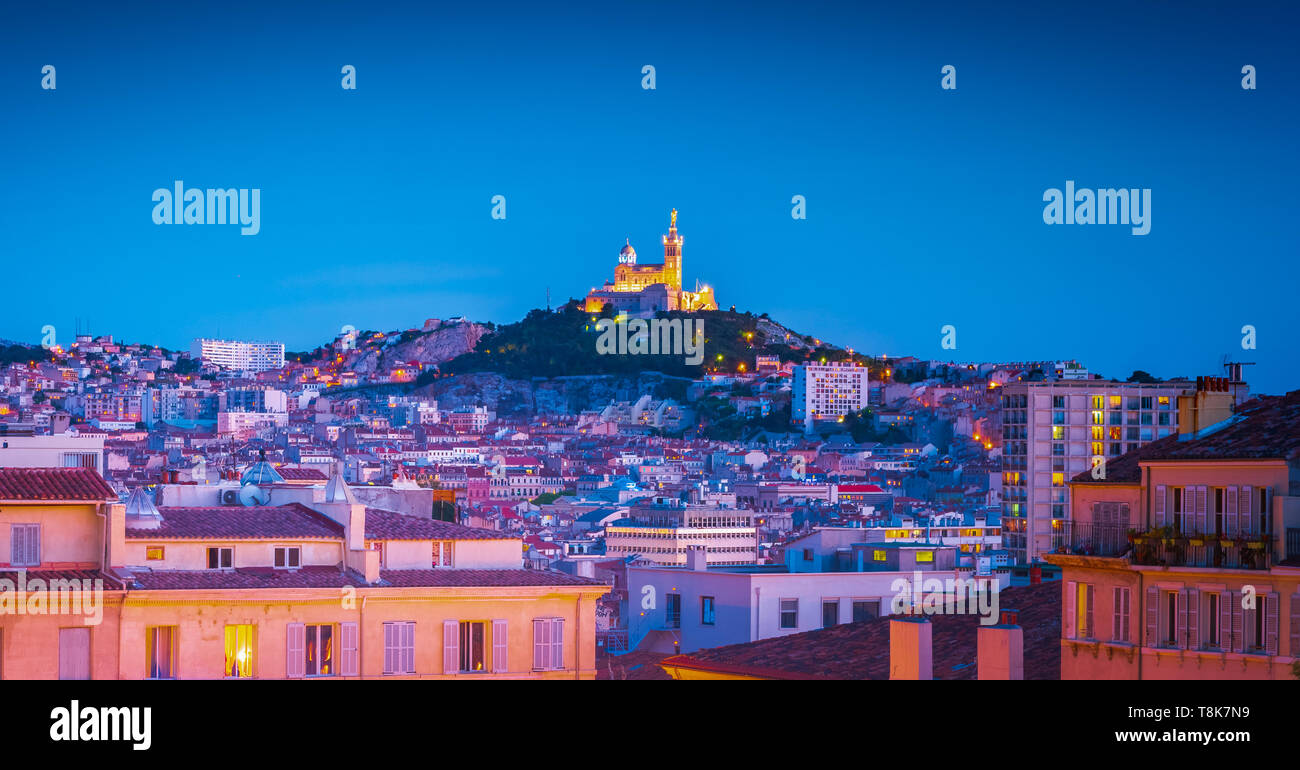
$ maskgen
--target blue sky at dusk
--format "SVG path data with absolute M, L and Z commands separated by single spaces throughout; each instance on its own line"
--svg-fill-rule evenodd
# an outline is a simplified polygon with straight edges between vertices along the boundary
M 1078 358 L 1096 372 L 1123 378 L 1138 367 L 1160 376 L 1218 374 L 1222 355 L 1259 363 L 1247 372 L 1257 392 L 1299 388 L 1295 182 L 1300 176 L 1295 130 L 1300 83 L 1294 7 L 1140 0 L 1080 5 L 959 2 L 889 4 L 709 4 L 311 3 L 277 11 L 256 3 L 14 4 L 0 16 L 0 251 L 7 285 L 0 337 L 34 343 L 49 323 L 68 341 L 79 317 L 94 332 L 185 349 L 195 335 L 283 340 L 292 351 L 316 346 L 347 325 L 384 330 L 418 326 L 425 318 L 463 315 L 504 324 L 545 303 L 580 296 L 612 275 L 616 254 L 628 237 L 644 262 L 659 261 L 670 208 L 678 208 L 686 278 L 714 285 L 721 306 L 764 312 L 800 331 L 865 352 L 967 361 Z M 261 188 L 261 233 L 243 237 L 236 226 L 154 225 L 151 194 L 179 179 L 188 186 Z M 1087 188 L 1152 188 L 1152 232 L 1136 237 L 1124 226 L 1046 226 L 1042 193 L 1068 181 Z M 940 67 L 957 67 L 957 91 L 940 90 Z M 344 64 L 357 66 L 357 91 L 339 88 Z M 41 67 L 57 66 L 57 91 L 41 90 Z M 957 351 L 940 349 L 940 328 L 957 327 Z M 1245 324 L 1258 329 L 1258 350 L 1240 349 Z M 1258 90 L 1240 88 L 1245 64 L 1257 67 Z M 491 219 L 491 197 L 506 196 L 507 220 Z M 807 198 L 807 220 L 789 216 L 796 193 Z M 645 64 L 657 67 L 657 89 L 640 88 Z

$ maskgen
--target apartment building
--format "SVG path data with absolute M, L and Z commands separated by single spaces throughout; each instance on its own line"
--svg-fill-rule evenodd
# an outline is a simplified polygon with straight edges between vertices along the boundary
M 42 604 L 45 613 L 0 613 L 0 679 L 546 678 L 594 679 L 596 602 L 609 588 L 601 581 L 522 567 L 522 542 L 518 537 L 369 507 L 335 474 L 325 486 L 297 489 L 295 501 L 261 506 L 157 506 L 139 489 L 123 504 L 98 474 L 88 469 L 0 469 L 0 606 Z
M 793 367 L 792 398 L 792 423 L 804 424 L 805 430 L 810 431 L 816 422 L 836 420 L 850 413 L 860 411 L 868 406 L 869 390 L 868 368 L 851 362 L 834 362 L 822 364 L 804 364 Z
M 1109 462 L 1105 481 L 1081 473 L 1072 482 L 1072 517 L 1054 538 L 1057 549 L 1043 558 L 1062 569 L 1063 606 L 1061 677 L 1072 679 L 1293 679 L 1300 656 L 1300 489 L 1300 391 L 1252 400 L 1235 411 L 1226 382 L 1210 380 L 1179 400 L 1180 431 Z
M 687 564 L 687 553 L 694 547 L 703 548 L 709 565 L 752 565 L 758 562 L 758 544 L 757 515 L 753 511 L 709 505 L 686 504 L 674 499 L 661 498 L 654 503 L 632 506 L 628 518 L 605 527 L 605 551 L 611 558 L 639 555 L 656 564 L 680 566 Z
M 143 411 L 144 393 L 140 390 L 131 390 L 123 392 L 108 392 L 86 393 L 85 398 L 85 420 L 90 421 L 121 423 L 134 423 L 143 421 Z
M 37 468 L 41 467 L 88 468 L 101 473 L 104 469 L 104 434 L 70 434 L 64 433 L 50 436 L 0 436 L 0 468 Z
M 1068 518 L 1071 492 L 1066 480 L 1097 465 L 1099 475 L 1107 470 L 1106 463 L 1149 442 L 1171 435 L 1178 430 L 1177 398 L 1194 387 L 1194 382 L 1178 381 L 1151 384 L 1096 380 L 1060 380 L 1039 382 L 1019 382 L 1006 385 L 1002 393 L 1002 523 L 1005 546 L 1020 565 L 1036 560 L 1052 549 L 1052 536 Z
M 200 338 L 193 341 L 191 352 L 192 358 L 201 358 L 204 362 L 226 369 L 244 372 L 259 372 L 284 367 L 284 343 L 274 342 L 254 342 Z

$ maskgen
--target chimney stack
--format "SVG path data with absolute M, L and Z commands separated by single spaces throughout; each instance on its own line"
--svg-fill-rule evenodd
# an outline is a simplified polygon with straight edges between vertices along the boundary
M 977 633 L 977 679 L 982 680 L 1023 680 L 1023 629 L 1014 623 L 1018 616 L 1017 610 L 1002 610 L 1000 623 L 992 626 L 979 626 Z
M 707 568 L 707 552 L 705 546 L 689 546 L 687 552 L 687 568 L 694 571 L 705 571 Z
M 932 625 L 928 618 L 908 616 L 892 616 L 890 620 L 890 680 L 931 680 L 933 651 L 932 642 Z

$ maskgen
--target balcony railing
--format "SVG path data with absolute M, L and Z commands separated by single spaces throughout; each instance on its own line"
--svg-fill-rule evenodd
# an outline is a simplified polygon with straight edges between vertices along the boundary
M 1148 566 L 1193 567 L 1230 569 L 1269 569 L 1274 548 L 1272 535 L 1247 533 L 1232 536 L 1174 532 L 1166 527 L 1138 532 L 1118 525 L 1061 521 L 1053 531 L 1052 546 L 1055 553 L 1105 557 L 1127 557 L 1132 564 Z M 1292 531 L 1288 531 L 1288 545 L 1292 543 Z M 1296 542 L 1296 552 L 1300 554 L 1300 542 Z M 1298 535 L 1293 539 L 1300 540 L 1300 531 L 1293 530 Z

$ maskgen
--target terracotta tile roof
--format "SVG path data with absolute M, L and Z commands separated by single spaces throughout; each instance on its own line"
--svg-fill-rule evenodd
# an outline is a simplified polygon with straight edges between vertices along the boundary
M 747 643 L 706 649 L 673 658 L 675 663 L 733 673 L 745 673 L 772 678 L 878 680 L 889 679 L 889 619 L 883 618 Z M 1019 610 L 1019 623 L 1024 630 L 1024 679 L 1054 680 L 1060 677 L 1060 611 L 1062 587 L 1058 581 L 1002 590 L 999 596 L 999 608 Z M 933 675 L 935 679 L 976 679 L 977 631 L 980 617 L 973 615 L 932 615 Z
M 366 508 L 365 538 L 373 540 L 491 540 L 496 539 L 515 540 L 519 538 L 509 533 L 494 530 L 470 527 L 443 521 L 423 518 L 375 508 Z
M 602 581 L 569 575 L 560 572 L 519 568 L 521 569 L 440 569 L 418 570 L 381 570 L 380 576 L 383 582 L 395 587 L 470 587 L 479 586 L 502 587 L 553 586 L 598 586 L 607 585 Z
M 1138 483 L 1140 479 L 1140 462 L 1164 460 L 1268 459 L 1275 458 L 1293 461 L 1300 452 L 1300 389 L 1281 396 L 1262 396 L 1241 405 L 1234 416 L 1236 421 L 1199 438 L 1180 441 L 1177 433 L 1149 443 L 1106 462 L 1106 480 L 1093 480 L 1091 468 L 1075 476 L 1072 481 L 1096 483 Z
M 269 567 L 238 568 L 231 570 L 163 570 L 134 572 L 134 584 L 127 585 L 129 590 L 228 590 L 284 588 L 341 588 L 346 586 L 359 587 L 367 586 L 363 577 L 352 571 L 345 572 L 333 566 L 311 566 L 293 570 L 279 570 Z
M 92 580 L 103 579 L 105 590 L 119 590 L 123 587 L 122 581 L 107 573 L 92 569 L 25 569 L 25 578 L 29 586 L 33 580 L 40 579 L 48 582 L 54 580 Z M 0 579 L 6 579 L 17 582 L 17 573 L 24 569 L 16 567 L 0 567 Z
M 321 470 L 313 468 L 293 468 L 282 467 L 275 469 L 285 481 L 328 481 L 328 478 Z
M 95 470 L 86 468 L 0 468 L 0 500 L 39 500 L 118 501 L 118 496 Z
M 283 538 L 306 539 L 341 539 L 344 533 L 342 525 L 297 502 L 279 506 L 159 507 L 163 523 L 156 529 L 126 529 L 126 537 L 130 540 L 193 539 L 235 539 L 254 540 Z
M 658 663 L 668 656 L 667 654 L 636 650 L 620 655 L 606 655 L 598 648 L 596 662 L 596 680 L 670 680 L 671 678 Z

